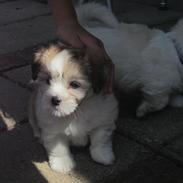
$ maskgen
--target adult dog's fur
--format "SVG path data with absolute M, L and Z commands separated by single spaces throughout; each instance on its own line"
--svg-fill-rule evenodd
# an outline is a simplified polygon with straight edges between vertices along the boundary
M 118 23 L 114 16 L 106 9 L 98 4 L 93 3 L 80 6 L 77 10 L 79 18 L 87 30 L 102 40 L 108 53 L 115 65 L 116 79 L 116 84 L 124 91 L 129 92 L 140 91 L 142 95 L 142 99 L 141 103 L 137 109 L 136 114 L 139 118 L 150 112 L 161 110 L 163 108 L 169 103 L 175 106 L 183 106 L 183 101 L 179 95 L 183 90 L 183 66 L 180 59 L 183 58 L 183 21 L 181 21 L 173 28 L 171 32 L 167 33 L 157 29 L 151 29 L 144 25 L 134 24 Z M 97 19 L 101 22 L 100 26 L 96 24 L 92 24 L 92 20 L 96 20 Z M 85 16 L 87 18 L 84 20 L 83 20 Z M 105 26 L 102 25 L 106 22 Z

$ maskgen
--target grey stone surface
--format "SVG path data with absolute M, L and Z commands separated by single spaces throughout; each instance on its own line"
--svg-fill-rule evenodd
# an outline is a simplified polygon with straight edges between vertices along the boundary
M 6 54 L 0 55 L 0 72 L 2 72 L 9 69 L 20 66 L 27 64 L 28 64 L 28 60 L 24 59 L 23 57 L 18 55 L 18 53 L 13 53 L 9 54 Z
M 147 150 L 143 147 L 121 136 L 116 134 L 114 137 L 114 151 L 116 155 L 116 160 L 114 165 L 110 166 L 105 166 L 98 164 L 91 160 L 88 152 L 83 151 L 82 153 L 78 153 L 76 152 L 74 157 L 78 163 L 78 167 L 76 168 L 75 173 L 80 174 L 87 178 L 90 182 L 95 183 L 106 182 L 110 179 L 115 179 L 115 177 L 119 177 L 124 176 L 123 172 L 125 172 L 129 167 L 133 166 L 139 162 L 141 161 L 145 161 L 145 160 L 154 155 L 149 151 Z
M 137 119 L 135 116 L 135 108 L 137 107 L 129 108 L 120 107 L 120 112 L 121 116 L 117 123 L 118 125 L 118 129 L 119 133 L 123 134 L 140 142 L 147 145 L 159 150 L 160 147 L 162 147 L 177 136 L 181 134 L 182 134 L 183 130 L 183 112 L 182 114 L 183 109 L 181 108 L 172 108 L 170 107 L 163 110 L 159 112 L 151 114 L 142 119 Z M 123 99 L 119 102 L 123 103 Z M 133 110 L 133 115 L 132 113 Z
M 169 7 L 175 9 L 175 10 L 179 10 L 182 11 L 183 9 L 183 1 L 179 0 L 168 0 Z
M 42 42 L 45 42 L 54 39 L 56 36 L 55 32 L 56 32 L 55 24 L 54 24 L 51 16 L 41 16 L 34 19 L 28 20 L 23 22 L 19 22 L 12 24 L 0 27 L 0 39 L 3 44 L 1 44 L 0 49 L 0 54 L 3 54 L 20 50 L 24 49 L 24 48 L 36 45 Z
M 1 14 L 0 19 L 0 26 L 18 21 L 25 20 L 25 19 L 32 18 L 39 15 L 43 15 L 49 12 L 49 10 L 46 4 L 39 3 L 35 1 L 19 0 L 17 1 L 12 1 L 1 4 L 0 9 Z
M 145 160 L 139 161 L 128 168 L 128 169 L 117 176 L 109 178 L 108 179 L 105 183 L 154 183 L 182 183 L 183 177 L 182 172 L 183 174 L 183 169 L 179 167 L 178 167 L 172 162 L 166 159 L 159 156 L 153 156 Z
M 15 69 L 9 71 L 2 74 L 4 75 L 10 79 L 14 81 L 28 86 L 31 79 L 31 66 L 29 65 L 27 66 L 26 66 Z
M 118 183 L 152 183 L 156 182 L 167 183 L 180 183 L 183 178 L 182 172 L 183 172 L 182 168 L 177 167 L 175 164 L 164 158 L 155 155 L 136 143 L 117 135 L 114 138 L 114 148 L 116 156 L 116 161 L 114 165 L 110 166 L 105 166 L 97 164 L 91 159 L 87 148 L 72 148 L 73 155 L 76 161 L 77 165 L 76 169 L 69 174 L 65 175 L 53 172 L 48 166 L 46 153 L 43 147 L 32 137 L 32 133 L 29 124 L 24 124 L 21 128 L 15 129 L 9 132 L 1 134 L 0 143 L 0 170 L 1 183 L 20 183 L 22 182 L 31 183 L 35 182 L 46 183 L 109 183 L 113 182 Z
M 150 25 L 155 25 L 159 24 L 164 23 L 167 21 L 177 20 L 178 19 L 183 16 L 183 13 L 169 10 L 167 11 L 162 11 L 155 7 L 142 4 L 132 3 L 125 1 L 115 1 L 114 6 L 114 11 L 119 18 L 120 16 L 120 20 L 131 23 L 132 22 L 140 23 Z
M 41 46 L 43 44 L 37 44 L 36 46 L 32 46 L 25 48 L 22 50 L 17 52 L 17 55 L 25 60 L 27 60 L 29 64 L 33 62 L 35 51 L 36 53 L 37 48 Z
M 161 0 L 130 0 L 127 2 L 131 1 L 129 2 L 136 2 L 142 4 L 140 3 L 147 4 L 156 5 L 160 3 Z M 127 0 L 125 0 L 125 1 L 126 1 Z
M 167 0 L 168 4 L 168 8 L 170 9 L 179 10 L 183 10 L 183 1 L 179 0 Z M 133 2 L 141 4 L 146 4 L 156 6 L 158 7 L 163 0 L 128 0 L 130 1 L 126 0 L 122 0 L 124 1 L 131 2 Z M 119 0 L 118 1 L 112 0 L 113 3 L 121 3 L 123 2 Z
M 18 123 L 26 118 L 27 118 L 27 110 L 29 94 L 29 91 L 23 88 L 22 88 L 15 84 L 3 78 L 0 78 L 0 107 L 1 107 L 0 111 L 2 111 L 4 115 L 5 114 L 17 123 Z M 2 118 L 5 120 L 7 120 L 3 117 L 0 118 Z M 5 123 L 7 122 L 5 121 L 4 121 Z
M 173 139 L 169 144 L 165 146 L 163 150 L 164 150 L 164 153 L 171 157 L 172 157 L 179 162 L 181 163 L 179 164 L 183 164 L 183 133 L 181 134 L 180 134 L 176 137 L 178 138 Z
M 0 150 L 1 148 L 0 157 L 0 171 L 1 183 L 13 183 L 11 182 L 18 183 L 24 182 L 29 183 L 38 182 L 43 183 L 47 183 L 47 181 L 41 174 L 34 165 L 34 161 L 39 162 L 45 161 L 46 157 L 44 151 L 40 145 L 33 139 L 32 134 L 30 128 L 29 129 L 27 124 L 25 126 L 21 128 L 17 128 L 11 131 L 5 133 L 1 133 L 0 136 Z

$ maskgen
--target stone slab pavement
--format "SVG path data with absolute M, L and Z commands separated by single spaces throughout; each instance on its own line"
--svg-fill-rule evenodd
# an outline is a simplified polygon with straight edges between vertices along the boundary
M 136 99 L 131 98 L 124 96 L 121 92 L 119 97 L 120 105 L 120 114 L 117 123 L 118 127 L 114 135 L 114 149 L 116 156 L 116 161 L 113 166 L 106 167 L 98 164 L 91 160 L 89 155 L 88 148 L 71 148 L 77 163 L 76 169 L 68 175 L 65 175 L 51 171 L 47 162 L 47 157 L 44 148 L 33 138 L 31 129 L 28 123 L 27 114 L 27 110 L 28 100 L 31 92 L 29 84 L 31 76 L 30 65 L 33 58 L 33 54 L 38 46 L 48 41 L 55 39 L 55 27 L 47 5 L 33 0 L 28 1 L 18 0 L 0 0 L 0 9 L 1 13 L 0 20 L 0 39 L 2 44 L 0 46 L 0 183 L 33 183 L 37 182 L 44 183 L 124 183 L 183 183 L 183 108 L 172 108 L 168 107 L 160 112 L 149 115 L 145 118 L 140 120 L 135 117 L 135 113 Z M 119 19 L 129 22 L 145 23 L 151 26 L 158 26 L 166 31 L 172 25 L 183 15 L 179 12 L 170 10 L 166 12 L 161 12 L 153 7 L 136 3 L 125 2 L 121 5 L 121 1 L 115 1 L 119 3 L 114 10 Z M 158 17 L 154 17 L 157 12 Z

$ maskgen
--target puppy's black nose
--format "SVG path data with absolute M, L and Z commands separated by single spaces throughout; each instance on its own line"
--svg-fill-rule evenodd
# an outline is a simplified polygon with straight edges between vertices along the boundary
M 51 98 L 51 102 L 53 106 L 58 106 L 60 104 L 61 100 L 59 98 L 54 96 L 54 97 Z

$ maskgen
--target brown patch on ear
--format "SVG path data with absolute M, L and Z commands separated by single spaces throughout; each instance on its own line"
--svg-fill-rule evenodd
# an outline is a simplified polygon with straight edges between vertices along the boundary
M 38 50 L 35 54 L 34 62 L 31 66 L 32 74 L 32 79 L 35 80 L 37 79 L 39 73 L 42 68 L 46 69 L 46 65 L 53 59 L 55 55 L 64 49 L 65 48 L 58 45 L 60 44 L 52 44 L 47 46 L 46 46 L 39 49 Z
M 111 69 L 110 65 L 112 62 L 108 56 L 103 57 L 99 58 L 100 57 L 95 57 L 95 54 L 92 53 L 85 49 L 70 49 L 70 51 L 72 55 L 73 60 L 79 64 L 81 68 L 81 72 L 87 76 L 92 85 L 92 86 L 94 93 L 100 93 L 105 87 L 110 74 L 109 70 Z
M 72 57 L 71 61 L 73 62 L 73 61 L 80 65 L 80 70 L 84 75 L 88 77 L 89 81 L 90 80 L 91 70 L 91 66 L 88 55 L 86 51 L 86 49 L 80 48 L 70 48 L 67 50 L 71 53 Z
M 113 77 L 114 65 L 111 60 L 109 56 L 104 51 L 104 53 L 97 56 L 95 53 L 89 52 L 90 57 L 91 71 L 92 69 L 91 75 L 93 88 L 95 93 L 100 93 L 103 89 L 104 94 L 111 93 L 113 85 Z

